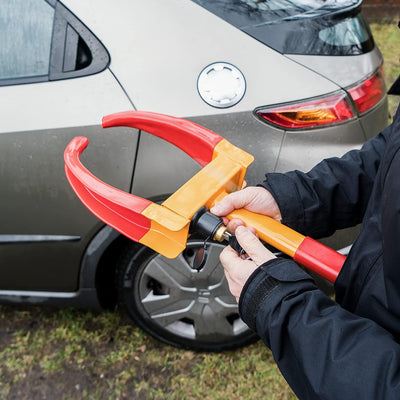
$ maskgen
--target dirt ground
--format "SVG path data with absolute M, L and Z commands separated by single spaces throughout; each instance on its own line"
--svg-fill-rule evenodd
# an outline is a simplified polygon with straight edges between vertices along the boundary
M 0 306 L 0 399 L 15 400 L 64 399 L 144 399 L 152 398 L 148 391 L 137 388 L 137 383 L 148 380 L 151 375 L 160 375 L 161 367 L 140 363 L 144 352 L 158 351 L 164 346 L 139 332 L 130 323 L 126 323 L 121 315 L 113 316 L 109 314 L 100 315 L 74 310 L 59 310 L 23 307 L 10 307 Z M 153 392 L 158 387 L 155 383 L 152 387 Z M 128 336 L 132 337 L 131 343 Z
M 0 306 L 0 400 L 48 400 L 91 399 L 97 400 L 110 399 L 155 400 L 160 399 L 177 400 L 188 399 L 237 400 L 250 397 L 256 399 L 293 400 L 297 399 L 281 375 L 275 364 L 271 353 L 261 341 L 237 350 L 220 353 L 198 353 L 165 345 L 152 338 L 135 326 L 119 311 L 98 313 L 76 310 L 57 310 L 45 308 L 16 307 Z

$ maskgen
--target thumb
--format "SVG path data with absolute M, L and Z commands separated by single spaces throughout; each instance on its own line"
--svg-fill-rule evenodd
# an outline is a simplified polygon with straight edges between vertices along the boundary
M 235 209 L 235 205 L 233 200 L 229 195 L 225 197 L 220 201 L 213 206 L 210 210 L 211 213 L 217 216 L 218 216 L 222 217 L 227 215 Z
M 267 249 L 253 232 L 250 228 L 243 226 L 238 226 L 235 232 L 236 237 L 239 243 L 256 265 L 259 266 L 268 261 L 276 257 L 272 252 Z
M 248 199 L 246 195 L 246 190 L 241 190 L 236 192 L 233 192 L 223 198 L 210 209 L 213 214 L 219 216 L 225 216 L 234 210 L 242 208 L 248 203 Z

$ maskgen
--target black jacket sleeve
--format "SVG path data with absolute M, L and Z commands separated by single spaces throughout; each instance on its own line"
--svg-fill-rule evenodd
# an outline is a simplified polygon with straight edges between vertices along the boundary
M 271 192 L 279 205 L 283 219 L 283 223 L 304 234 L 316 238 L 330 236 L 335 230 L 357 225 L 362 220 L 386 144 L 391 127 L 387 127 L 382 133 L 365 143 L 361 149 L 348 152 L 342 158 L 332 158 L 324 160 L 307 173 L 294 171 L 283 174 L 271 173 L 266 175 L 266 179 L 261 185 Z
M 352 400 L 356 399 L 371 400 L 381 399 L 390 400 L 400 399 L 400 346 L 388 332 L 372 321 L 352 314 L 343 309 L 317 288 L 311 278 L 292 261 L 283 259 L 269 261 L 254 272 L 243 289 L 239 303 L 241 317 L 261 338 L 271 350 L 280 370 L 291 387 L 300 399 L 318 400 L 331 399 Z

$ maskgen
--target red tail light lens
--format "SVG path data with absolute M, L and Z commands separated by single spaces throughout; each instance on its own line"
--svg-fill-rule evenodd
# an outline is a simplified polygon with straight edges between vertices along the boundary
M 353 99 L 357 107 L 359 114 L 361 114 L 367 111 L 373 107 L 384 97 L 386 92 L 386 88 L 384 80 L 379 70 L 377 73 L 360 84 L 354 87 L 347 89 Z
M 338 123 L 351 119 L 355 117 L 347 95 L 343 92 L 327 97 L 320 98 L 309 101 L 258 109 L 256 113 L 259 117 L 271 123 L 287 129 L 293 129 L 317 127 L 323 125 Z

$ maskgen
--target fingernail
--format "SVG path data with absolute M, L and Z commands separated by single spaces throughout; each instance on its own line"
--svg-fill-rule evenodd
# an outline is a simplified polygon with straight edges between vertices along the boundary
M 243 233 L 248 229 L 245 226 L 241 225 L 237 227 L 235 231 L 235 234 L 239 234 Z
M 220 211 L 220 207 L 217 205 L 213 207 L 210 209 L 210 211 L 211 213 L 216 214 Z

